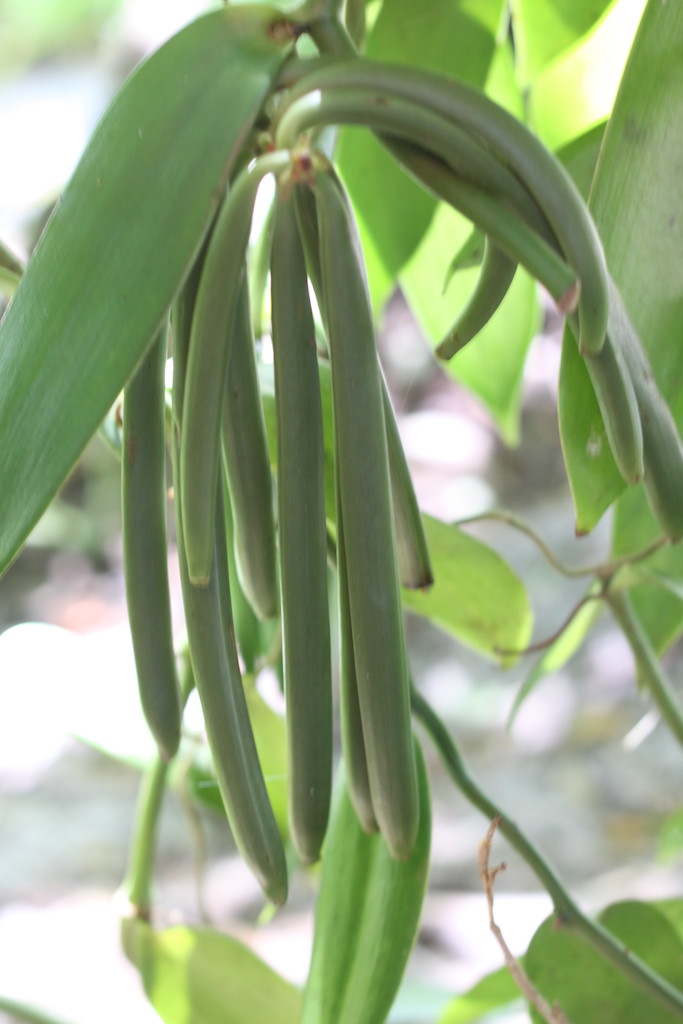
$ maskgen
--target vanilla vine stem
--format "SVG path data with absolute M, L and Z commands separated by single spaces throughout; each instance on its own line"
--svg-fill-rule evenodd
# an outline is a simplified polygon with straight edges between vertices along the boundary
M 607 590 L 604 596 L 633 653 L 639 679 L 642 684 L 649 692 L 662 717 L 679 743 L 683 746 L 683 713 L 670 682 L 665 673 L 641 624 L 635 614 L 627 591 L 616 588 Z
M 490 820 L 498 819 L 498 829 L 533 870 L 552 900 L 556 916 L 563 927 L 580 936 L 623 975 L 662 1006 L 683 1020 L 683 993 L 652 969 L 601 925 L 585 916 L 563 885 L 553 869 L 533 843 L 518 826 L 480 787 L 470 774 L 450 734 L 439 717 L 429 704 L 413 687 L 411 697 L 413 712 L 424 726 L 437 749 L 451 778 L 468 800 Z
M 146 768 L 139 792 L 134 835 L 127 878 L 123 886 L 123 890 L 129 902 L 132 916 L 144 921 L 149 921 L 151 914 L 151 890 L 158 821 L 165 792 L 166 781 L 169 764 L 156 753 Z
M 152 884 L 159 819 L 164 799 L 170 762 L 163 760 L 159 753 L 155 752 L 144 770 L 137 801 L 127 872 L 121 890 L 128 903 L 128 915 L 144 921 L 150 921 L 152 907 Z M 181 705 L 183 709 L 195 684 L 189 657 L 185 651 L 182 657 L 182 665 L 180 685 L 181 693 Z
M 562 575 L 570 578 L 594 575 L 603 580 L 612 578 L 618 570 L 626 566 L 645 560 L 669 543 L 668 538 L 660 537 L 639 551 L 605 562 L 579 567 L 568 566 L 561 562 L 549 546 L 535 531 L 531 526 L 507 510 L 501 509 L 490 509 L 485 512 L 459 519 L 453 524 L 459 528 L 480 522 L 493 521 L 502 523 L 522 533 L 534 543 L 551 567 Z

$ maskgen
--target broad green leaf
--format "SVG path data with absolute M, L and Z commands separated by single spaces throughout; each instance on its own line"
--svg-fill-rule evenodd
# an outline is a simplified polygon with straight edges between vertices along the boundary
M 454 526 L 445 524 L 429 516 L 423 516 L 436 583 L 427 591 L 403 591 L 403 602 L 406 609 L 429 619 L 467 645 L 494 659 L 510 664 L 514 657 L 500 652 L 521 650 L 528 644 L 532 626 L 532 613 L 524 586 L 504 560 L 491 549 Z
M 187 26 L 140 66 L 125 83 L 100 122 L 39 243 L 0 327 L 0 570 L 6 568 L 71 468 L 149 345 L 198 248 L 219 199 L 223 185 L 286 52 L 268 31 L 275 15 L 262 8 L 229 8 L 215 10 Z
M 436 207 L 436 201 L 410 179 L 369 133 L 354 128 L 341 131 L 337 154 L 340 171 L 351 196 L 357 214 L 374 308 L 379 311 L 390 292 L 399 271 L 410 257 L 426 231 Z M 412 0 L 393 0 L 383 6 L 366 41 L 365 52 L 369 56 L 445 73 L 483 88 L 494 51 L 494 40 L 504 6 L 501 0 L 430 0 L 429 6 L 417 4 Z
M 515 49 L 517 56 L 519 80 L 525 86 L 543 67 L 582 37 L 609 6 L 611 0 L 511 0 Z
M 607 118 L 611 112 L 625 63 L 647 0 L 617 0 L 589 33 L 540 72 L 533 80 L 529 94 L 529 120 L 543 142 L 553 150 L 584 133 L 587 129 Z
M 525 968 L 530 979 L 550 1003 L 557 1002 L 570 1020 L 583 1024 L 671 1024 L 681 1018 L 666 1011 L 597 954 L 583 939 L 558 925 L 552 916 L 542 924 L 532 939 L 525 958 Z M 680 936 L 664 914 L 656 906 L 633 901 L 613 904 L 600 915 L 601 923 L 619 939 L 624 945 L 675 986 L 683 988 L 683 945 Z M 535 1024 L 541 1024 L 541 1017 L 532 1009 L 531 1015 Z
M 420 814 L 416 842 L 408 859 L 399 860 L 391 856 L 385 841 L 379 833 L 369 834 L 362 829 L 348 794 L 342 769 L 338 776 L 329 826 L 323 852 L 320 886 L 316 907 L 312 958 L 304 995 L 301 1024 L 378 1024 L 386 1019 L 395 998 L 417 934 L 428 879 L 432 820 L 428 778 L 420 746 L 416 743 Z
M 524 363 L 530 342 L 539 323 L 539 309 L 536 285 L 524 271 L 518 270 L 511 287 L 501 306 L 477 337 L 446 365 L 446 370 L 483 400 L 495 418 L 505 439 L 514 444 L 518 438 L 519 404 Z M 478 269 L 463 270 L 451 278 L 445 290 L 443 284 L 454 255 L 470 236 L 471 224 L 450 208 L 441 206 L 419 248 L 401 274 L 400 280 L 408 301 L 421 327 L 429 339 L 435 343 L 441 340 L 466 302 L 476 280 Z
M 452 260 L 445 276 L 444 285 L 444 290 L 447 288 L 453 275 L 459 271 L 479 266 L 482 261 L 484 250 L 484 236 L 478 229 L 472 228 L 471 232 Z
M 683 6 L 655 1 L 648 3 L 635 39 L 604 140 L 590 202 L 604 244 L 609 268 L 650 358 L 656 379 L 666 399 L 672 401 L 678 394 L 683 373 L 683 347 L 670 343 L 678 335 L 683 318 L 683 264 L 680 259 L 683 192 L 680 188 L 680 168 L 683 164 L 683 134 L 679 131 L 680 111 L 683 100 L 683 62 L 679 59 L 683 40 Z M 572 380 L 562 379 L 560 413 L 564 448 L 580 529 L 590 530 L 622 488 L 615 481 L 615 470 L 606 456 L 598 467 L 594 446 L 585 446 L 589 405 L 596 409 L 587 375 L 578 373 L 571 359 L 563 360 L 562 378 L 569 372 Z M 617 511 L 614 543 L 622 550 L 628 548 L 629 520 Z M 679 425 L 683 416 L 683 407 L 676 407 Z
M 655 901 L 653 904 L 666 918 L 676 931 L 680 939 L 683 941 L 683 900 L 676 898 L 671 898 Z
M 124 940 L 127 954 L 139 969 L 148 999 L 165 1024 L 298 1024 L 301 1001 L 300 993 L 242 943 L 231 936 L 213 931 L 183 927 L 157 931 L 141 921 L 124 922 Z
M 612 455 L 598 404 L 585 364 L 579 354 L 577 345 L 569 328 L 564 327 L 558 396 L 558 412 L 563 455 L 574 504 L 577 536 L 589 533 L 625 486 Z
M 467 991 L 453 1000 L 438 1019 L 437 1024 L 478 1024 L 486 1014 L 506 1006 L 520 999 L 520 991 L 507 968 L 503 967 L 485 976 Z

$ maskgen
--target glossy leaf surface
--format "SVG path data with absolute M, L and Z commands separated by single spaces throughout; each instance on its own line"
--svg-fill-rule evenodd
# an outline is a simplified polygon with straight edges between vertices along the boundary
M 214 931 L 181 927 L 158 931 L 139 921 L 124 922 L 124 940 L 127 953 L 139 969 L 148 998 L 165 1024 L 298 1024 L 301 999 L 299 992 L 269 967 L 241 942 L 231 936 Z
M 683 139 L 677 127 L 683 95 L 683 65 L 679 58 L 683 37 L 683 11 L 680 6 L 650 2 L 647 7 L 635 39 L 604 140 L 590 203 L 606 252 L 609 268 L 650 358 L 656 380 L 668 401 L 678 394 L 683 376 L 683 348 L 671 344 L 683 317 L 683 266 L 680 260 L 683 205 L 679 171 L 683 163 Z M 578 530 L 589 531 L 624 488 L 605 450 L 607 441 L 597 425 L 586 445 L 586 424 L 596 422 L 597 407 L 584 367 L 566 350 L 573 340 L 566 337 L 560 388 L 560 417 L 565 454 L 577 512 Z M 617 515 L 616 544 L 623 550 L 627 544 L 628 527 Z
M 582 940 L 556 924 L 550 917 L 539 928 L 531 942 L 525 958 L 525 968 L 532 982 L 550 1003 L 557 1002 L 570 1020 L 588 1024 L 672 1024 L 680 1018 L 666 1011 L 644 994 L 597 954 Z M 674 985 L 683 986 L 683 945 L 679 934 L 663 913 L 654 906 L 643 903 L 623 902 L 608 907 L 600 916 L 601 923 L 606 927 L 631 950 Z M 532 1009 L 531 1014 L 534 1024 L 540 1024 L 542 1018 Z
M 609 5 L 611 0 L 512 0 L 513 27 L 518 59 L 520 80 L 525 83 L 531 79 L 544 67 L 560 54 L 575 44 L 591 27 Z
M 503 559 L 490 548 L 452 525 L 448 525 L 428 516 L 424 516 L 425 530 L 434 570 L 435 584 L 427 591 L 403 591 L 403 602 L 406 609 L 426 617 L 465 644 L 492 658 L 510 662 L 510 657 L 500 652 L 523 649 L 528 642 L 532 625 L 532 615 L 526 591 L 520 580 Z
M 645 0 L 620 0 L 612 4 L 595 26 L 581 39 L 549 64 L 534 78 L 529 95 L 529 120 L 542 140 L 553 150 L 582 134 L 587 129 L 608 117 L 611 111 L 629 50 L 645 5 Z
M 350 801 L 343 776 L 339 778 L 323 856 L 320 889 L 316 908 L 314 944 L 311 966 L 304 996 L 301 1024 L 376 1024 L 387 1019 L 416 936 L 428 877 L 431 836 L 431 810 L 428 779 L 420 748 L 416 745 L 420 806 L 418 837 L 408 860 L 393 859 L 380 833 L 368 834 L 362 830 Z
M 100 122 L 35 251 L 0 328 L 0 571 L 11 561 L 146 350 L 180 284 L 208 226 L 228 170 L 240 150 L 285 52 L 271 36 L 272 10 L 222 8 L 191 23 L 136 69 L 121 89 Z

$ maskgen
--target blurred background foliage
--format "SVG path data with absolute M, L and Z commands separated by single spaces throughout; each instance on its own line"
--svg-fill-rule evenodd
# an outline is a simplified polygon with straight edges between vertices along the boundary
M 138 773 L 64 738 L 109 727 L 109 735 L 126 732 L 130 707 L 103 694 L 129 693 L 130 671 L 121 568 L 118 463 L 96 438 L 0 586 L 0 629 L 31 620 L 59 625 L 87 637 L 99 632 L 99 647 L 66 650 L 62 636 L 51 648 L 44 634 L 34 634 L 2 661 L 4 700 L 15 699 L 15 712 L 0 729 L 0 832 L 8 869 L 0 886 L 0 947 L 17 995 L 72 1006 L 75 1021 L 93 1019 L 93 1005 L 70 994 L 69 966 L 44 974 L 39 994 L 21 965 L 34 935 L 25 914 L 51 911 L 58 928 L 39 918 L 49 945 L 37 943 L 35 957 L 48 957 L 65 935 L 88 958 L 95 978 L 103 955 L 109 956 L 105 983 L 123 976 L 106 924 L 110 894 L 122 876 Z M 625 646 L 604 615 L 574 659 L 531 657 L 504 673 L 415 616 L 408 620 L 411 659 L 417 679 L 454 729 L 478 776 L 539 840 L 566 878 L 593 907 L 627 892 L 645 898 L 670 895 L 679 884 L 683 830 L 673 742 L 648 720 Z M 380 200 L 397 196 L 393 184 L 378 197 L 362 174 L 370 139 L 354 150 L 344 137 L 341 168 L 356 190 L 386 369 L 420 498 L 428 511 L 447 520 L 503 505 L 533 524 L 564 561 L 584 564 L 605 556 L 610 539 L 607 518 L 588 539 L 574 539 L 574 514 L 562 462 L 556 406 L 560 352 L 559 319 L 522 280 L 511 315 L 519 330 L 503 388 L 466 357 L 455 367 L 437 368 L 429 349 L 472 282 L 463 271 L 444 311 L 443 271 L 453 253 L 454 218 L 409 203 L 401 225 L 388 223 Z M 107 100 L 136 61 L 206 4 L 184 0 L 0 0 L 0 130 L 7 152 L 0 168 L 0 236 L 26 255 Z M 509 21 L 502 0 L 429 0 L 459 26 L 470 25 L 491 61 L 479 83 L 530 123 L 587 191 L 602 131 L 645 0 L 513 0 Z M 432 894 L 398 1020 L 434 1019 L 440 993 L 464 987 L 500 960 L 489 938 L 476 867 L 476 848 L 485 824 L 451 789 L 431 759 L 436 819 Z M 217 923 L 236 922 L 249 941 L 298 981 L 305 967 L 313 885 L 302 878 L 270 941 L 255 927 L 260 899 L 233 859 L 222 820 L 203 809 L 199 813 L 210 859 L 203 894 Z M 551 635 L 583 593 L 582 582 L 559 582 L 533 546 L 499 523 L 474 531 L 506 558 L 526 583 L 536 615 L 535 641 Z M 205 784 L 189 764 L 164 815 L 159 884 L 161 914 L 198 915 L 191 841 L 185 811 L 188 789 Z M 408 17 L 420 17 L 428 60 L 448 71 L 457 51 L 429 35 L 423 4 L 373 0 L 371 48 L 378 55 L 416 38 Z M 511 944 L 521 951 L 549 908 L 529 872 L 516 858 L 500 881 L 500 916 Z M 100 1010 L 100 1020 L 154 1020 L 135 988 L 117 979 L 123 1000 Z M 546 680 L 525 702 L 510 730 L 505 725 L 519 689 L 533 674 Z M 86 725 L 63 704 L 83 707 L 85 696 L 106 711 Z M 99 915 L 91 950 L 76 936 L 91 912 Z M 392 266 L 388 253 L 399 231 L 407 249 Z M 46 727 L 35 729 L 33 710 L 44 706 Z M 397 271 L 414 313 L 393 286 Z M 509 341 L 509 318 L 492 351 Z M 479 74 L 469 49 L 470 78 Z M 538 329 L 528 349 L 530 324 Z

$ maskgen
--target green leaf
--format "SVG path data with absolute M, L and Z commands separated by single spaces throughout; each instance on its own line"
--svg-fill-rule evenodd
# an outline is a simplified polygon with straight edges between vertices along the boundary
M 555 149 L 580 135 L 590 127 L 606 119 L 611 112 L 625 63 L 645 5 L 645 0 L 617 0 L 590 32 L 557 59 L 547 66 L 534 78 L 529 94 L 529 121 L 548 148 Z
M 683 193 L 680 187 L 680 169 L 683 164 L 683 134 L 679 131 L 680 111 L 683 100 L 683 62 L 679 61 L 683 38 L 683 9 L 680 4 L 662 4 L 654 0 L 646 8 L 631 51 L 604 140 L 590 203 L 605 249 L 609 268 L 651 361 L 654 376 L 665 398 L 671 402 L 679 395 L 683 371 L 683 347 L 670 342 L 678 336 L 683 318 L 683 265 L 680 259 Z M 561 424 L 565 454 L 580 529 L 591 529 L 619 492 L 614 470 L 606 456 L 599 467 L 585 443 L 587 406 L 595 407 L 587 374 L 580 375 L 571 361 L 563 359 L 562 376 L 569 372 L 571 380 L 561 379 Z M 615 548 L 629 549 L 630 518 L 616 511 Z M 683 421 L 683 405 L 679 401 L 673 411 L 680 426 Z
M 523 369 L 529 344 L 540 321 L 536 285 L 521 268 L 499 309 L 477 337 L 446 365 L 447 372 L 476 394 L 487 406 L 495 418 L 504 437 L 510 444 L 518 439 L 519 407 Z M 443 281 L 454 254 L 470 238 L 471 224 L 452 209 L 442 206 L 438 210 L 430 227 L 419 248 L 401 274 L 401 283 L 409 303 L 427 337 L 435 343 L 441 340 L 466 302 L 476 280 L 478 270 L 463 270 L 450 279 L 449 287 L 444 290 Z
M 455 998 L 446 1008 L 436 1024 L 478 1024 L 484 1015 L 520 999 L 520 991 L 507 968 L 503 967 L 489 974 L 480 980 L 465 993 Z
M 147 996 L 165 1024 L 298 1024 L 301 1001 L 299 992 L 269 967 L 254 953 L 235 938 L 213 931 L 181 927 L 158 931 L 139 921 L 124 922 L 124 941 L 127 953 L 139 969 Z
M 403 604 L 406 609 L 429 619 L 467 645 L 492 658 L 509 664 L 515 657 L 502 652 L 522 650 L 528 643 L 532 626 L 532 614 L 526 591 L 520 580 L 501 557 L 487 546 L 454 526 L 445 524 L 429 516 L 423 517 L 436 582 L 427 592 L 403 590 Z
M 542 924 L 533 937 L 525 958 L 525 968 L 530 979 L 550 1003 L 557 1002 L 570 1020 L 587 1024 L 673 1024 L 680 1017 L 664 1010 L 601 957 L 579 937 L 561 927 L 552 916 Z M 645 962 L 675 986 L 683 988 L 683 944 L 680 936 L 665 915 L 656 906 L 633 901 L 613 904 L 600 915 L 601 923 Z M 531 1015 L 535 1024 L 542 1024 L 542 1018 L 532 1008 Z
M 586 33 L 609 5 L 612 0 L 512 0 L 513 26 L 520 81 L 524 86 L 547 64 L 560 53 L 571 46 Z
M 36 249 L 0 327 L 0 571 L 8 565 L 71 468 L 150 343 L 199 246 L 221 194 L 221 188 L 284 57 L 283 47 L 269 36 L 272 13 L 262 8 L 230 8 L 216 10 L 190 24 L 136 69 L 120 90 L 99 124 Z
M 444 283 L 444 290 L 447 288 L 453 275 L 457 272 L 475 267 L 479 267 L 482 261 L 484 250 L 484 235 L 476 228 L 472 228 L 470 233 L 451 261 L 446 273 Z
M 683 940 L 683 900 L 675 898 L 665 899 L 666 900 L 655 901 L 653 904 L 666 918 L 675 929 L 680 939 Z
M 398 273 L 414 251 L 428 227 L 436 207 L 436 201 L 409 178 L 368 132 L 345 128 L 341 133 L 337 153 L 340 172 L 351 196 L 359 224 L 374 308 L 379 311 L 390 292 Z M 501 0 L 466 0 L 432 0 L 428 6 L 417 4 L 412 0 L 393 0 L 383 6 L 366 42 L 365 53 L 369 56 L 445 73 L 483 87 L 494 51 L 494 40 L 504 6 Z
M 625 486 L 612 455 L 598 403 L 584 362 L 569 328 L 565 327 L 563 338 L 558 395 L 558 409 L 562 450 L 574 504 L 577 535 L 584 535 L 591 531 L 609 506 L 621 493 Z
M 378 832 L 370 834 L 362 830 L 348 793 L 343 769 L 339 772 L 323 854 L 320 886 L 316 907 L 313 952 L 305 990 L 301 1024 L 375 1024 L 386 1019 L 395 998 L 417 934 L 428 879 L 432 820 L 428 778 L 420 747 L 416 740 L 420 815 L 416 842 L 408 859 L 398 860 L 391 855 L 384 839 Z

